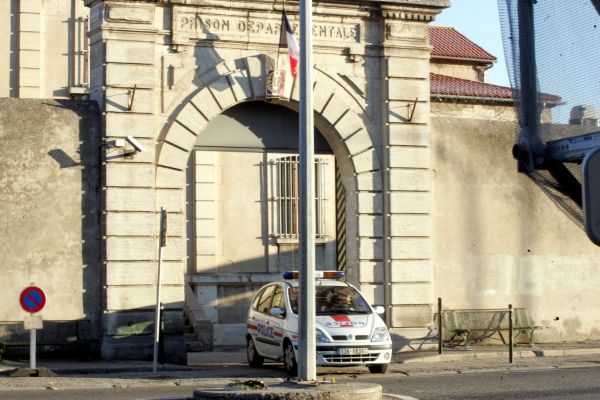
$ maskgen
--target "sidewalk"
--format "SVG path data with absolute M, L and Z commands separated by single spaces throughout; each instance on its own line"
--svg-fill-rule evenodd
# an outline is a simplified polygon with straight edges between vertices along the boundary
M 509 349 L 507 345 L 500 345 L 496 346 L 470 346 L 466 348 L 460 346 L 449 348 L 444 347 L 441 355 L 437 351 L 417 351 L 401 352 L 394 354 L 393 362 L 402 364 L 415 363 L 423 363 L 480 360 L 503 359 L 509 360 Z M 593 355 L 600 355 L 600 341 L 589 341 L 591 342 L 573 343 L 560 343 L 531 345 L 520 345 L 513 348 L 513 359 L 548 357 L 582 356 Z
M 509 350 L 507 345 L 499 346 L 478 346 L 443 348 L 443 352 L 440 356 L 437 350 L 424 350 L 397 352 L 393 355 L 392 364 L 433 363 L 460 361 L 503 359 L 508 360 L 509 356 Z M 523 345 L 516 346 L 513 351 L 513 359 L 548 357 L 582 356 L 593 355 L 600 355 L 600 341 L 595 342 L 542 344 L 533 346 Z M 188 366 L 219 365 L 225 360 L 229 363 L 246 365 L 246 357 L 245 350 L 229 352 L 204 352 L 188 354 Z

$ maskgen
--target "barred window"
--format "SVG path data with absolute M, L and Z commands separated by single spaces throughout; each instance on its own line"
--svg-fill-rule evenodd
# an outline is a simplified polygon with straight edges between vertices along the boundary
M 271 175 L 273 210 L 274 214 L 273 227 L 273 233 L 275 237 L 283 239 L 298 239 L 299 233 L 299 155 L 288 155 L 271 160 Z M 325 238 L 327 230 L 326 207 L 326 178 L 325 168 L 327 164 L 327 160 L 315 156 L 315 220 L 316 238 Z

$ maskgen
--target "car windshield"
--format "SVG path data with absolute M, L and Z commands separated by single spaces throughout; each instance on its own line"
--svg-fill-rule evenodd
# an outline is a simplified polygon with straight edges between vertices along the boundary
M 348 314 L 367 314 L 372 312 L 368 304 L 355 288 L 347 286 L 318 286 L 315 288 L 316 294 L 316 315 L 323 315 Z M 291 308 L 294 313 L 298 314 L 298 307 L 299 289 L 295 287 L 288 288 L 288 294 Z

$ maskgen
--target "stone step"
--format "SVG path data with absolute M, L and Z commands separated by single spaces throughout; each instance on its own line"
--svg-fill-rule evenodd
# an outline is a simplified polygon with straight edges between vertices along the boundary
M 188 353 L 193 352 L 198 352 L 207 351 L 206 347 L 203 343 L 199 342 L 187 342 L 186 345 L 186 350 Z

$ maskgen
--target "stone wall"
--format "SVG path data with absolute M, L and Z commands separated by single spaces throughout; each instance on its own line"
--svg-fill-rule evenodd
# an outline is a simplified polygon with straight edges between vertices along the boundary
M 267 73 L 274 68 L 288 71 L 286 50 L 279 48 L 281 5 L 261 0 L 214 3 L 174 1 L 167 3 L 90 0 L 92 58 L 90 96 L 101 104 L 106 139 L 121 139 L 131 134 L 146 146 L 147 151 L 128 157 L 126 148 L 106 153 L 104 188 L 106 192 L 106 325 L 114 328 L 149 320 L 154 292 L 148 271 L 156 256 L 156 214 L 160 204 L 169 212 L 169 225 L 183 229 L 168 230 L 164 259 L 170 266 L 168 290 L 164 290 L 164 305 L 174 314 L 183 307 L 184 293 L 183 270 L 195 271 L 204 257 L 194 257 L 185 237 L 190 228 L 185 199 L 190 177 L 188 161 L 197 138 L 213 118 L 243 101 L 271 101 L 293 110 L 298 110 L 299 85 L 288 72 L 282 92 L 273 100 L 266 92 Z M 395 330 L 394 335 L 405 340 L 427 333 L 432 304 L 431 225 L 431 185 L 429 135 L 429 84 L 428 77 L 429 45 L 427 23 L 450 2 L 442 0 L 417 1 L 322 2 L 313 15 L 315 127 L 321 131 L 335 155 L 346 193 L 347 270 L 351 281 L 359 284 L 370 302 L 387 306 L 386 320 Z M 113 357 L 128 349 L 128 341 L 104 340 L 103 356 Z M 285 6 L 292 26 L 298 26 L 298 8 L 297 4 Z M 195 247 L 212 246 L 209 239 Z M 144 331 L 139 331 L 139 345 L 143 342 Z M 143 229 L 131 229 L 134 223 Z
M 81 340 L 98 339 L 100 334 L 99 318 L 102 308 L 102 284 L 100 238 L 100 180 L 99 173 L 100 137 L 98 109 L 94 102 L 8 99 L 0 99 L 0 203 L 2 207 L 0 229 L 0 264 L 2 271 L 0 290 L 0 342 L 4 339 L 16 340 L 23 338 L 22 319 L 26 314 L 19 306 L 19 295 L 23 289 L 33 283 L 45 291 L 47 299 L 46 307 L 40 313 L 47 327 L 38 334 L 39 341 L 65 341 L 67 337 L 79 336 Z

